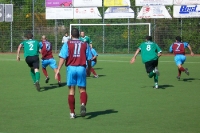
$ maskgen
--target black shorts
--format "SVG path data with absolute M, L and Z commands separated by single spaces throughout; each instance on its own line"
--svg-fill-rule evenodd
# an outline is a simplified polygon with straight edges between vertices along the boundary
M 39 56 L 35 55 L 37 56 L 27 56 L 25 60 L 29 67 L 36 69 L 39 69 Z
M 158 60 L 154 60 L 146 62 L 145 63 L 146 72 L 148 73 L 152 72 L 155 68 L 156 67 L 158 66 Z

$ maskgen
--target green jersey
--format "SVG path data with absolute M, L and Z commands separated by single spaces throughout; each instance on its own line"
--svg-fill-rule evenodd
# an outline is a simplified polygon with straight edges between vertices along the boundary
M 40 50 L 39 42 L 36 40 L 29 39 L 31 40 L 26 40 L 21 43 L 21 44 L 24 48 L 24 57 L 26 58 L 28 56 L 32 56 L 39 55 L 39 48 Z
M 147 41 L 142 43 L 141 43 L 139 47 L 140 51 L 141 51 L 142 61 L 144 63 L 150 61 L 159 59 L 158 58 L 158 53 L 162 52 L 158 45 L 155 43 L 151 41 Z
M 79 39 L 84 42 L 87 42 L 88 44 L 92 43 L 92 42 L 88 36 L 83 36 L 85 37 L 80 37 Z

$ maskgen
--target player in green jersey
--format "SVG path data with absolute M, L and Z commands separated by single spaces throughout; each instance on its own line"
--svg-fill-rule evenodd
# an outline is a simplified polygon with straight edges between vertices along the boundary
M 17 55 L 17 60 L 20 61 L 20 51 L 23 46 L 24 48 L 24 54 L 25 60 L 28 65 L 30 68 L 30 73 L 37 90 L 40 91 L 40 86 L 39 82 L 40 78 L 39 67 L 39 50 L 40 48 L 39 43 L 38 41 L 33 39 L 33 34 L 31 33 L 27 33 L 26 38 L 28 39 L 24 41 L 18 46 Z
M 134 63 L 139 52 L 141 52 L 142 61 L 145 65 L 146 71 L 148 74 L 149 78 L 155 77 L 154 78 L 155 85 L 154 88 L 158 89 L 158 80 L 159 72 L 157 68 L 158 64 L 158 59 L 161 55 L 162 52 L 158 45 L 154 42 L 152 41 L 152 37 L 150 36 L 146 36 L 146 41 L 140 44 L 139 48 L 138 48 L 130 62 L 131 64 Z
M 87 42 L 89 46 L 90 42 L 91 44 L 92 42 L 90 38 L 90 37 L 84 35 L 86 34 L 82 31 L 81 30 L 80 35 L 81 37 L 79 39 L 84 42 Z

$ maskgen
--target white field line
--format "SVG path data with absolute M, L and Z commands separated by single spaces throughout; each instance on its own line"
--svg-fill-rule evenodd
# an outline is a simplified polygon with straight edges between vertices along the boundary
M 117 62 L 115 63 L 119 62 L 124 63 L 122 62 L 127 63 L 131 62 L 130 61 L 122 60 L 99 60 L 97 61 L 104 62 Z M 10 59 L 0 58 L 0 61 L 18 61 L 15 59 Z M 172 61 L 160 61 L 158 62 L 165 63 L 174 63 L 173 59 Z M 187 61 L 184 63 L 200 63 L 200 62 L 191 62 Z M 22 61 L 26 61 L 23 59 L 19 60 Z

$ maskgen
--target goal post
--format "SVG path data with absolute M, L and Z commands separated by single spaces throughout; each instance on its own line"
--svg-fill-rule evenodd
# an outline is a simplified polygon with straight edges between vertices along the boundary
M 109 32 L 114 32 L 111 30 L 116 29 L 120 32 L 122 31 L 121 36 L 125 36 L 123 37 L 127 39 L 125 40 L 123 40 L 124 45 L 127 45 L 127 52 L 125 53 L 130 53 L 130 43 L 132 44 L 130 40 L 131 36 L 134 34 L 141 34 L 137 39 L 144 40 L 144 36 L 149 35 L 151 35 L 151 23 L 120 23 L 116 24 L 117 23 L 113 24 L 70 24 L 70 37 L 71 35 L 71 31 L 73 27 L 75 27 L 79 29 L 81 31 L 85 31 L 85 35 L 90 37 L 92 41 L 94 43 L 96 43 L 94 38 L 97 38 L 95 37 L 91 37 L 92 36 L 96 36 L 93 34 L 98 34 L 98 32 L 102 32 L 100 36 L 102 45 L 101 49 L 102 50 L 98 49 L 100 53 L 113 53 L 105 50 L 107 49 L 104 47 L 107 46 L 108 41 L 105 40 L 109 40 L 106 38 L 114 38 L 112 39 L 116 41 L 111 41 L 109 42 L 115 43 L 120 37 L 118 39 L 117 34 L 115 37 L 114 33 L 106 33 Z M 93 28 L 90 27 L 102 27 L 102 29 L 98 28 L 98 30 L 96 30 Z M 143 29 L 137 27 L 137 26 L 141 27 L 142 26 L 146 26 L 142 28 Z M 110 28 L 106 30 L 106 27 L 112 27 L 114 28 Z M 110 36 L 108 37 L 109 34 L 113 34 L 113 36 Z M 132 34 L 130 34 L 130 30 L 132 30 Z M 136 30 L 138 31 L 133 33 L 133 31 L 136 31 Z M 95 39 L 98 40 L 100 39 Z M 139 41 L 134 41 L 137 42 Z M 134 37 L 133 39 L 135 39 Z M 118 51 L 120 51 L 119 49 Z M 124 27 L 125 26 L 127 27 Z

